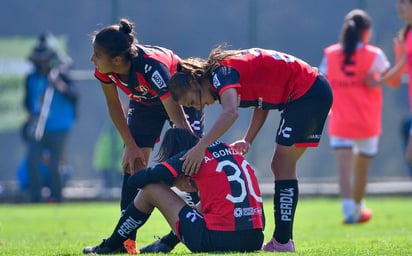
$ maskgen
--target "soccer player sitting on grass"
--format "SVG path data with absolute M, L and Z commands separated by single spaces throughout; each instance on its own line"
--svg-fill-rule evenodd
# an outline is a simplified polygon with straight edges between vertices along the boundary
M 125 250 L 123 243 L 131 232 L 143 226 L 155 208 L 159 209 L 179 239 L 191 252 L 248 252 L 260 250 L 264 238 L 263 234 L 264 218 L 262 200 L 254 170 L 244 157 L 227 144 L 217 141 L 210 145 L 206 150 L 204 159 L 199 172 L 189 177 L 182 174 L 182 162 L 181 157 L 198 142 L 198 137 L 186 129 L 172 128 L 166 132 L 158 156 L 161 163 L 149 168 L 140 170 L 128 179 L 128 184 L 141 189 L 135 199 L 134 204 L 130 204 L 116 226 L 110 237 L 97 246 L 84 248 L 82 253 L 107 254 L 117 253 Z M 194 208 L 187 205 L 170 187 L 174 185 L 183 191 L 198 190 L 200 197 L 200 203 Z

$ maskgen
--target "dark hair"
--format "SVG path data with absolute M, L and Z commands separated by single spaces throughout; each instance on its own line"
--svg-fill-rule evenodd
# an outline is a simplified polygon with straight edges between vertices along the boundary
M 48 38 L 54 37 L 51 33 L 47 32 L 46 34 L 46 32 L 39 35 L 36 46 L 33 49 L 31 53 L 28 58 L 34 65 L 36 69 L 40 69 L 42 67 L 42 63 L 47 63 L 49 69 L 50 68 L 54 68 L 63 63 L 62 62 L 62 61 L 59 57 L 56 51 L 48 45 Z
M 348 13 L 345 17 L 340 38 L 343 49 L 345 56 L 344 60 L 344 64 L 351 64 L 351 58 L 354 53 L 356 49 L 357 43 L 361 41 L 364 30 L 370 29 L 372 21 L 369 15 L 364 10 L 358 9 L 354 9 Z
M 130 60 L 137 55 L 137 49 L 136 45 L 138 42 L 134 32 L 134 24 L 129 20 L 123 17 L 117 25 L 111 25 L 104 28 L 96 33 L 93 38 L 93 42 L 97 44 L 105 50 L 111 57 L 122 56 L 127 60 Z
M 156 157 L 156 160 L 160 162 L 164 161 L 175 155 L 180 152 L 191 148 L 196 145 L 199 140 L 199 137 L 190 131 L 186 129 L 182 128 L 171 128 L 166 131 L 163 140 Z
M 200 84 L 202 80 L 206 77 L 205 70 L 206 70 L 207 62 L 203 59 L 195 57 L 189 57 L 191 58 L 184 59 L 180 61 L 177 67 L 177 72 L 173 75 L 171 77 L 168 82 L 168 87 L 172 97 L 177 103 L 184 94 L 190 90 L 194 84 L 193 82 L 196 81 Z
M 226 50 L 227 44 L 222 44 L 217 47 L 211 51 L 209 55 L 207 60 L 200 58 L 193 57 L 181 60 L 178 66 L 177 73 L 174 74 L 168 82 L 168 88 L 171 93 L 172 97 L 175 101 L 179 101 L 181 97 L 185 95 L 190 89 L 195 89 L 197 88 L 192 88 L 195 80 L 200 87 L 202 85 L 202 81 L 207 80 L 212 81 L 212 72 L 220 65 L 219 62 L 224 59 L 228 57 L 236 55 L 241 53 L 241 50 Z

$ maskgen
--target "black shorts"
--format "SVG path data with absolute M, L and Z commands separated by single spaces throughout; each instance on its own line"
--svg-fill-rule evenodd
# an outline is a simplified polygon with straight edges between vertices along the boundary
M 179 213 L 179 221 L 177 224 L 178 236 L 183 243 L 187 246 L 187 248 L 193 252 L 250 252 L 260 250 L 263 242 L 264 236 L 261 229 L 257 229 L 238 231 L 215 231 L 206 229 L 206 224 L 202 216 L 194 209 L 188 206 L 184 206 Z
M 324 125 L 333 101 L 332 91 L 329 82 L 320 74 L 306 94 L 294 101 L 287 103 L 282 111 L 280 123 L 277 132 L 276 140 L 277 144 L 285 146 L 290 146 L 294 145 L 298 147 L 315 147 L 319 144 Z
M 148 106 L 132 100 L 129 103 L 129 108 L 127 118 L 128 125 L 136 144 L 140 147 L 144 147 L 153 148 L 155 144 L 159 141 L 163 126 L 167 120 L 172 127 L 172 124 L 164 107 L 161 103 L 156 105 L 152 105 Z M 203 135 L 204 123 L 204 112 L 193 108 L 186 108 L 185 112 L 193 130 L 199 135 Z

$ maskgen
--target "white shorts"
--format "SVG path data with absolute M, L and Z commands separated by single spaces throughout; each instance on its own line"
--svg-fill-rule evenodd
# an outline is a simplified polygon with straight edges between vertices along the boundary
M 329 137 L 330 145 L 333 149 L 344 148 L 352 148 L 353 153 L 356 154 L 360 154 L 369 156 L 374 157 L 378 152 L 379 136 L 377 136 L 365 139 L 351 139 L 343 138 L 332 136 Z

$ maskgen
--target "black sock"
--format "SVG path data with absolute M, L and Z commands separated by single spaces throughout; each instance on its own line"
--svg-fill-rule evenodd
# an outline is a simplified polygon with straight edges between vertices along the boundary
M 171 232 L 161 238 L 161 242 L 166 244 L 172 248 L 173 248 L 180 242 L 178 238 L 174 232 L 175 231 L 169 231 Z
M 298 180 L 280 180 L 275 182 L 274 207 L 275 231 L 274 229 L 273 237 L 275 237 L 276 241 L 283 244 L 287 243 L 291 239 L 293 239 L 293 226 L 295 211 L 297 206 L 299 193 L 298 188 Z
M 128 239 L 132 233 L 136 234 L 137 229 L 139 229 L 147 220 L 150 216 L 150 214 L 143 213 L 136 208 L 132 202 L 127 208 L 119 220 L 117 225 L 109 239 L 106 245 L 112 249 L 116 249 L 122 246 L 124 241 Z
M 128 185 L 128 182 L 127 182 L 130 176 L 130 174 L 124 174 L 123 179 L 123 181 L 121 191 L 121 197 L 120 206 L 121 210 L 125 210 L 129 205 L 129 204 L 133 202 L 138 192 L 138 189 L 134 187 Z
M 139 190 L 134 187 L 130 186 L 129 186 L 127 182 L 130 176 L 130 174 L 125 174 L 123 177 L 123 181 L 121 191 L 121 198 L 120 205 L 122 213 L 122 216 L 125 210 L 129 205 L 131 203 L 133 204 L 135 198 Z M 130 239 L 135 240 L 136 240 L 136 231 L 133 231 L 129 236 Z

